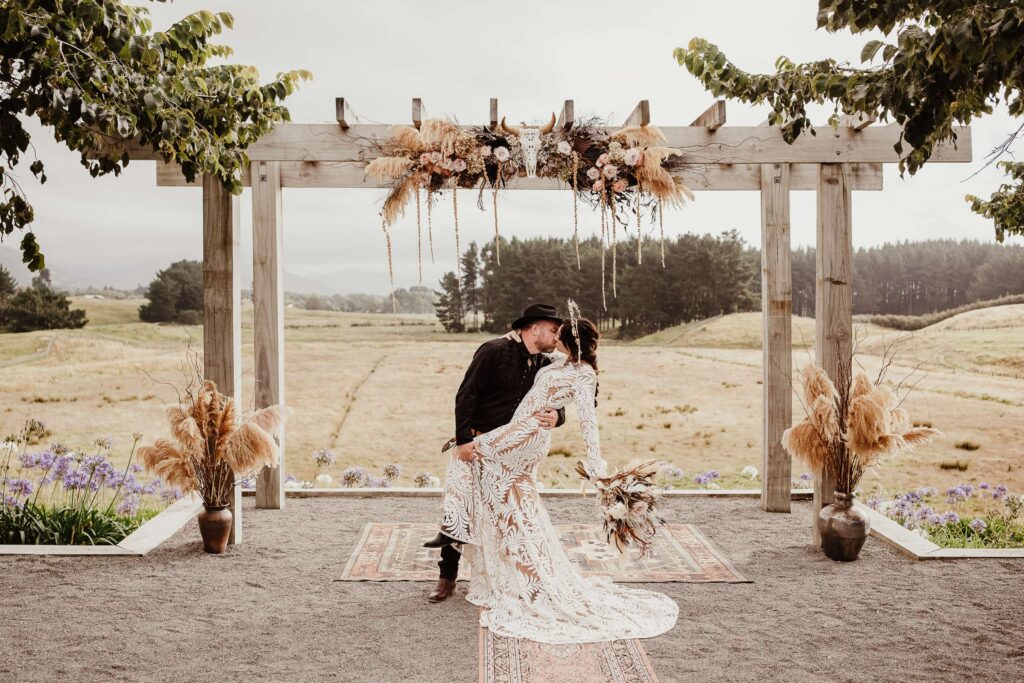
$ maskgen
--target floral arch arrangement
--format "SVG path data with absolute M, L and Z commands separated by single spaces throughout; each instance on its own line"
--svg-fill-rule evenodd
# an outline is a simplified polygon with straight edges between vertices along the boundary
M 666 146 L 666 136 L 655 126 L 629 126 L 610 132 L 598 118 L 577 119 L 570 128 L 557 128 L 554 113 L 549 122 L 541 126 L 510 126 L 503 117 L 500 126 L 463 128 L 451 120 L 435 118 L 423 121 L 419 129 L 406 125 L 392 126 L 390 139 L 369 141 L 378 156 L 366 166 L 366 175 L 392 184 L 381 211 L 382 225 L 388 244 L 389 275 L 394 287 L 390 229 L 411 203 L 415 202 L 420 260 L 422 274 L 422 194 L 426 194 L 427 234 L 432 256 L 432 207 L 441 192 L 458 189 L 479 189 L 478 206 L 483 210 L 485 191 L 490 191 L 494 214 L 496 261 L 500 265 L 499 239 L 500 235 L 497 207 L 498 191 L 518 177 L 556 179 L 571 187 L 574 194 L 574 238 L 579 268 L 578 203 L 580 199 L 601 211 L 602 271 L 606 251 L 611 248 L 613 297 L 616 293 L 617 225 L 626 226 L 635 217 L 638 260 L 642 258 L 641 214 L 648 212 L 659 219 L 664 267 L 664 207 L 680 207 L 694 196 L 680 177 L 687 164 L 680 150 Z M 460 254 L 457 192 L 451 191 L 457 253 Z

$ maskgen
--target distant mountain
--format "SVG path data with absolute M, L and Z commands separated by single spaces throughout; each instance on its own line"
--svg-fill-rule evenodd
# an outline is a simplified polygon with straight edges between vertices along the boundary
M 57 264 L 47 262 L 50 273 L 51 281 L 56 289 L 72 292 L 89 288 L 101 288 L 110 284 L 101 278 L 96 278 L 90 273 L 80 273 Z M 0 264 L 8 270 L 20 286 L 28 286 L 35 275 L 21 260 L 21 254 L 19 250 L 6 246 L 0 246 Z
M 153 279 L 158 271 L 168 266 L 168 262 L 138 261 L 123 263 L 93 263 L 68 265 L 47 258 L 47 265 L 55 288 L 73 293 L 84 289 L 110 287 L 126 290 L 132 290 L 139 286 L 147 286 Z M 297 294 L 308 294 L 331 295 L 345 292 L 340 289 L 313 278 L 308 278 L 285 270 L 284 275 L 284 286 L 286 291 Z M 10 272 L 20 286 L 28 286 L 34 276 L 21 261 L 20 250 L 0 244 L 0 264 Z M 242 268 L 242 289 L 251 289 L 252 275 L 252 263 L 245 261 Z

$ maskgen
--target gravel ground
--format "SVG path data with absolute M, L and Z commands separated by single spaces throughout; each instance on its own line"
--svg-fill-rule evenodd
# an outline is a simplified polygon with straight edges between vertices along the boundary
M 478 645 L 475 608 L 460 598 L 435 606 L 425 602 L 428 583 L 335 583 L 365 521 L 430 521 L 437 510 L 437 499 L 289 499 L 285 511 L 256 510 L 246 498 L 245 542 L 222 557 L 203 554 L 195 520 L 145 558 L 24 556 L 1 559 L 0 681 L 202 680 L 343 681 L 476 681 Z M 1023 560 L 913 561 L 871 538 L 856 563 L 833 563 L 810 546 L 810 504 L 797 502 L 791 515 L 761 513 L 752 499 L 666 499 L 668 521 L 695 523 L 753 584 L 662 584 L 655 586 L 680 604 L 680 620 L 672 632 L 643 642 L 661 681 L 940 681 L 1024 679 Z M 555 522 L 594 521 L 593 500 L 546 499 Z

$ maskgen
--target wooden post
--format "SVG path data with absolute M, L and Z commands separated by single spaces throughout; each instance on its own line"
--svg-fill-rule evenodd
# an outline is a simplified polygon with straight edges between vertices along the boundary
M 827 374 L 841 393 L 845 390 L 838 382 L 839 368 L 846 367 L 848 377 L 852 361 L 852 219 L 848 164 L 820 164 L 817 201 L 815 351 L 816 362 Z M 833 501 L 833 481 L 816 479 L 814 483 L 814 544 L 821 546 L 816 524 L 817 512 Z
M 283 238 L 280 161 L 260 161 L 251 163 L 253 214 L 253 294 L 254 316 L 253 322 L 255 381 L 255 409 L 284 403 L 284 339 Z M 256 479 L 256 508 L 282 509 L 285 499 L 283 484 L 285 472 L 285 426 L 276 435 L 279 452 L 277 468 L 264 468 Z
M 240 272 L 238 268 L 238 254 L 240 246 L 240 219 L 239 200 L 215 176 L 203 175 L 203 337 L 205 378 L 215 382 L 220 392 L 239 400 L 241 393 L 240 373 L 241 361 Z M 234 544 L 241 542 L 241 486 L 235 486 L 231 503 L 233 522 L 229 543 Z
M 761 164 L 762 303 L 763 323 L 763 412 L 762 509 L 771 512 L 790 512 L 792 459 L 781 445 L 782 432 L 790 426 L 792 421 L 791 370 L 792 363 L 791 336 L 792 279 L 791 274 L 789 182 L 790 178 L 789 163 Z

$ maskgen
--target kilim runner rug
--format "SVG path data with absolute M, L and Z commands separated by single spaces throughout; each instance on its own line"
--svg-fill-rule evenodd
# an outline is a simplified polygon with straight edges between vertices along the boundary
M 584 575 L 606 577 L 618 582 L 720 582 L 741 583 L 748 582 L 722 553 L 692 524 L 669 524 L 659 530 L 653 557 L 641 561 L 634 550 L 623 564 L 606 545 L 601 528 L 593 525 L 570 524 L 555 526 L 569 556 Z M 423 548 L 421 543 L 437 533 L 436 525 L 417 523 L 367 523 L 338 581 L 435 581 L 437 577 L 438 550 Z M 461 567 L 459 580 L 469 579 L 469 567 Z

